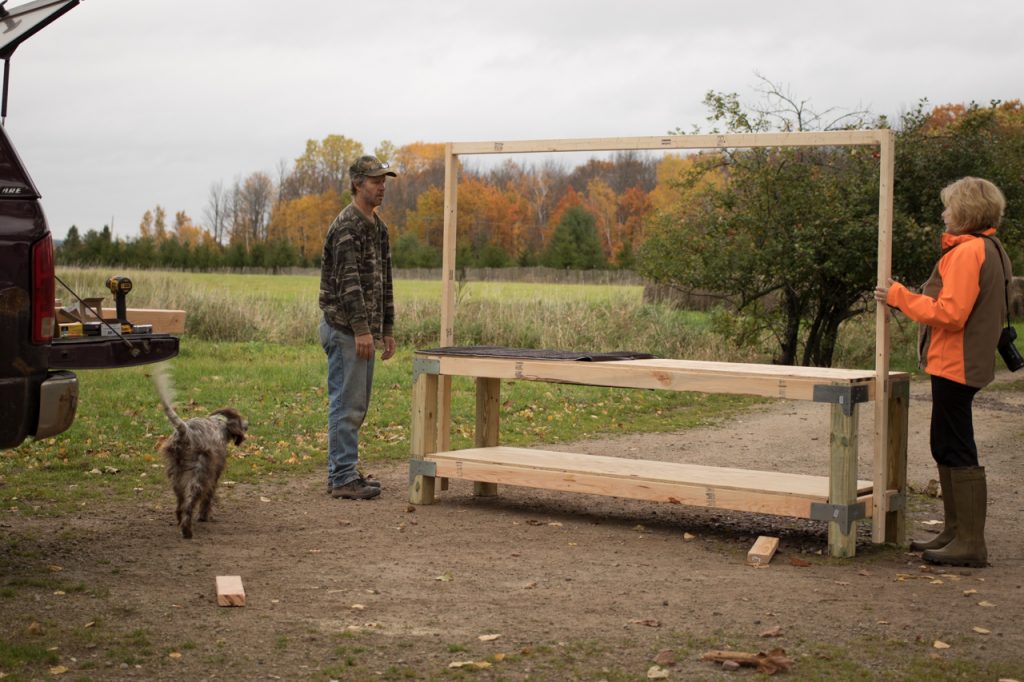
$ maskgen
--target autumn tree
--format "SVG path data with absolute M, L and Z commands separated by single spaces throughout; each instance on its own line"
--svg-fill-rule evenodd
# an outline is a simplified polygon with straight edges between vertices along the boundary
M 322 140 L 307 140 L 305 152 L 295 160 L 294 169 L 287 181 L 288 191 L 282 193 L 282 197 L 289 198 L 332 191 L 340 193 L 348 189 L 346 183 L 348 169 L 355 160 L 364 153 L 363 145 L 342 135 L 330 134 Z

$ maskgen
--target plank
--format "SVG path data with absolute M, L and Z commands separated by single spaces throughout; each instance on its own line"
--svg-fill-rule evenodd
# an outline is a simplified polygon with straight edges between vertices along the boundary
M 240 576 L 234 575 L 230 576 L 216 576 L 217 602 L 219 606 L 245 606 L 246 598 L 245 593 Z
M 154 333 L 161 333 L 180 334 L 185 332 L 186 311 L 181 310 L 146 309 L 126 308 L 126 314 L 129 322 L 136 324 L 152 324 Z M 102 312 L 104 319 L 116 319 L 116 308 L 103 308 Z
M 411 456 L 418 459 L 436 450 L 437 430 L 438 375 L 420 373 L 414 378 L 411 429 Z M 410 504 L 431 504 L 435 502 L 435 478 L 430 476 L 415 476 L 410 480 L 409 487 Z
M 778 537 L 763 536 L 759 536 L 747 554 L 747 563 L 753 566 L 767 565 L 771 560 L 778 548 L 780 541 Z
M 877 305 L 875 342 L 876 398 L 875 405 L 873 475 L 876 489 L 884 490 L 889 471 L 890 443 L 888 433 L 890 426 L 890 408 L 889 401 L 892 385 L 889 371 L 890 349 L 890 322 L 891 314 L 887 305 Z M 878 235 L 877 258 L 877 286 L 886 286 L 891 274 L 891 267 L 894 178 L 894 131 L 888 131 L 881 141 L 880 150 Z M 872 542 L 879 543 L 885 542 L 885 509 L 881 506 L 886 500 L 879 494 L 875 499 L 874 520 L 872 531 Z
M 827 501 L 830 484 L 827 477 L 775 472 L 766 472 L 667 462 L 628 460 L 612 457 L 498 446 L 490 448 L 478 448 L 429 454 L 426 458 L 435 463 L 437 475 L 460 479 L 671 503 L 810 518 L 810 503 Z M 857 493 L 870 500 L 871 483 L 859 480 Z
M 906 514 L 907 468 L 910 384 L 908 379 L 892 382 L 887 417 L 888 421 L 887 468 L 885 477 L 886 503 L 883 516 L 877 504 L 874 513 L 885 519 L 882 541 L 902 546 L 906 539 Z M 901 505 L 894 510 L 889 502 L 894 494 L 902 496 Z M 874 528 L 880 528 L 879 517 L 875 517 Z M 876 475 L 875 487 L 878 486 Z
M 874 398 L 875 374 L 869 370 L 840 370 L 824 368 L 798 368 L 748 364 L 669 360 L 638 360 L 599 362 L 577 362 L 484 357 L 446 356 L 421 353 L 418 356 L 438 360 L 440 375 L 496 378 L 617 387 L 739 394 L 805 400 L 814 400 L 814 386 L 823 385 L 853 386 L 862 385 L 866 387 L 869 401 Z M 906 376 L 895 372 L 893 376 Z
M 851 414 L 845 414 L 842 406 L 834 404 L 831 408 L 829 484 L 828 503 L 836 505 L 851 505 L 857 502 L 859 485 L 856 478 L 857 466 L 859 410 L 857 405 L 852 406 Z M 856 522 L 845 530 L 837 521 L 828 521 L 828 540 L 831 557 L 851 557 L 855 555 L 856 537 Z M 883 493 L 872 498 L 884 497 Z
M 476 378 L 476 411 L 475 442 L 476 447 L 493 447 L 498 445 L 499 437 L 500 403 L 500 380 L 488 378 Z M 474 495 L 482 497 L 492 497 L 497 495 L 497 484 L 490 482 L 474 482 Z
M 811 146 L 878 145 L 887 131 L 879 130 L 853 130 L 781 133 L 747 133 L 712 135 L 644 136 L 600 138 L 482 141 L 453 143 L 449 145 L 453 154 L 531 153 L 670 149 L 704 149 Z
M 508 464 L 542 472 L 583 473 L 650 481 L 683 482 L 741 490 L 760 490 L 779 493 L 791 493 L 827 499 L 829 492 L 825 477 L 784 472 L 741 469 L 685 463 L 644 460 L 506 446 L 484 447 L 432 453 L 424 458 L 438 463 L 442 461 L 485 463 L 499 465 Z M 872 488 L 872 481 L 857 481 L 857 493 L 869 493 Z

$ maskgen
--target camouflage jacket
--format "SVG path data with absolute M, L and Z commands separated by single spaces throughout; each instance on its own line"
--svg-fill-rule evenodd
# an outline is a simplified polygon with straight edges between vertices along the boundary
M 319 303 L 328 324 L 337 329 L 355 335 L 372 334 L 377 341 L 386 336 L 393 336 L 394 316 L 392 265 L 387 227 L 375 213 L 372 222 L 357 209 L 354 204 L 349 204 L 332 223 L 328 231 L 323 251 Z

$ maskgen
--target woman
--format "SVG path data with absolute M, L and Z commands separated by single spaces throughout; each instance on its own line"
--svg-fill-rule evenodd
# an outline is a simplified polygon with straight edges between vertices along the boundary
M 943 254 L 919 295 L 892 280 L 875 290 L 875 299 L 898 309 L 921 325 L 920 358 L 924 371 L 931 376 L 932 396 L 930 447 L 938 468 L 945 514 L 944 530 L 929 542 L 911 542 L 911 549 L 923 552 L 923 558 L 931 563 L 978 567 L 987 566 L 987 550 L 984 538 L 987 498 L 985 470 L 980 466 L 973 432 L 972 405 L 975 393 L 994 379 L 995 351 L 1006 314 L 1006 279 L 1011 275 L 1009 259 L 994 235 L 1005 210 L 1005 199 L 998 187 L 983 178 L 965 177 L 944 188 L 940 195 L 944 208 L 942 216 L 947 231 L 942 235 Z

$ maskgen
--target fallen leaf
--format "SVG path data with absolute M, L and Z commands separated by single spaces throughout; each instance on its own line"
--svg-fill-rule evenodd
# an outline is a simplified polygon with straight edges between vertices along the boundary
M 804 567 L 811 567 L 812 563 L 801 559 L 797 557 L 790 557 L 790 564 L 794 566 L 803 568 Z
M 982 601 L 978 603 L 978 607 L 979 606 L 987 608 L 991 608 L 995 607 L 995 604 L 988 601 Z
M 667 679 L 669 676 L 669 671 L 656 665 L 651 666 L 647 672 L 647 679 Z
M 936 649 L 949 649 L 950 645 L 940 640 L 935 640 L 932 646 Z
M 556 527 L 562 527 L 563 524 L 559 522 L 550 522 L 546 525 Z
M 922 521 L 921 524 L 923 525 L 930 526 L 941 525 L 943 522 L 939 520 L 931 519 L 930 520 Z
M 86 628 L 90 628 L 94 626 L 95 626 L 95 621 L 89 621 L 91 622 L 87 622 L 83 627 Z
M 976 626 L 972 628 L 973 632 L 984 635 L 991 634 L 990 630 L 982 627 Z
M 267 503 L 271 501 L 271 499 L 264 496 L 261 496 L 260 499 L 261 502 Z
M 666 667 L 675 665 L 676 661 L 676 657 L 674 651 L 670 650 L 662 650 L 654 657 L 653 662 L 659 666 Z
M 505 659 L 507 655 L 504 653 L 497 653 L 493 655 L 493 659 L 497 662 L 501 662 Z
M 59 572 L 63 570 L 63 567 L 62 567 L 58 565 L 49 565 L 47 569 L 51 572 Z
M 782 633 L 781 626 L 776 625 L 760 633 L 760 637 L 779 637 Z
M 169 652 L 168 657 L 172 659 L 181 659 L 183 655 L 179 652 L 174 651 L 174 652 Z
M 350 608 L 354 610 L 365 610 L 365 605 L 356 603 L 358 604 L 352 604 Z
M 32 635 L 36 635 L 36 636 L 44 634 L 44 630 L 42 626 L 37 622 L 32 622 L 27 628 L 27 632 Z
M 54 675 L 61 675 L 69 671 L 65 666 L 57 666 L 49 668 L 49 672 Z
M 439 576 L 435 577 L 435 580 L 443 582 L 451 582 L 453 579 L 452 573 L 446 572 Z
M 478 636 L 478 641 L 493 641 L 498 639 L 502 636 L 499 634 L 486 634 Z
M 633 529 L 633 530 L 641 532 L 645 532 L 647 529 L 641 524 L 637 524 Z
M 973 589 L 968 589 L 963 591 L 963 595 L 965 596 L 969 596 L 977 593 L 977 590 L 972 588 Z
M 684 541 L 689 542 L 695 539 L 697 537 L 696 536 L 688 532 L 684 532 L 683 537 Z

